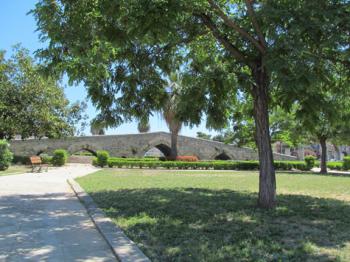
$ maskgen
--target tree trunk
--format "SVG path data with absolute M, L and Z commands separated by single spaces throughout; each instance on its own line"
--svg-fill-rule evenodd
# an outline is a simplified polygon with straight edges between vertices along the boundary
M 320 173 L 325 174 L 327 173 L 327 150 L 326 139 L 325 137 L 321 137 L 320 139 L 321 151 L 321 168 Z
M 170 154 L 171 159 L 177 160 L 176 159 L 178 153 L 177 150 L 177 144 L 178 134 L 174 132 L 172 132 L 171 135 L 171 156 Z
M 253 72 L 256 84 L 253 86 L 252 91 L 254 106 L 254 116 L 256 128 L 255 137 L 258 150 L 260 168 L 259 181 L 259 194 L 258 205 L 263 208 L 273 208 L 276 204 L 276 184 L 275 173 L 269 128 L 269 122 L 268 107 L 269 97 L 268 92 L 269 80 L 268 76 L 262 67 L 257 67 Z

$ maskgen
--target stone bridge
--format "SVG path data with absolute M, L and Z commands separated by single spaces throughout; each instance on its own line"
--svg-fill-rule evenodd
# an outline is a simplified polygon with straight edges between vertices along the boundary
M 163 132 L 157 132 L 153 133 L 136 134 L 118 135 L 87 136 L 79 137 L 70 137 L 59 139 L 44 139 L 14 140 L 10 142 L 10 148 L 15 155 L 22 156 L 26 156 L 39 155 L 43 153 L 51 155 L 55 149 L 65 149 L 71 154 L 84 150 L 95 154 L 99 150 L 105 150 L 109 152 L 111 156 L 122 157 L 143 157 L 147 151 L 153 148 L 158 148 L 167 157 L 170 153 L 170 143 L 171 137 L 169 133 Z M 228 144 L 197 138 L 182 136 L 178 136 L 178 155 L 195 155 L 200 159 L 245 160 L 257 160 L 257 152 L 249 148 L 243 148 Z M 292 156 L 274 153 L 275 160 L 295 160 L 296 158 Z

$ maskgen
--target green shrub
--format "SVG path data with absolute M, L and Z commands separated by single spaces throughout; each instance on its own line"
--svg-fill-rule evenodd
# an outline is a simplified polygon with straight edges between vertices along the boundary
M 350 156 L 344 156 L 343 161 L 343 169 L 345 170 L 349 170 L 350 168 Z
M 106 151 L 97 151 L 97 166 L 103 167 L 108 165 L 109 153 Z
M 98 166 L 97 158 L 95 156 L 92 161 L 92 165 L 94 166 Z M 110 167 L 112 167 L 111 165 Z
M 9 145 L 6 140 L 0 140 L 0 170 L 2 171 L 8 169 L 9 165 L 10 167 L 11 162 L 13 159 L 13 155 L 10 151 L 9 149 Z
M 43 165 L 44 164 L 50 164 L 52 163 L 52 159 L 53 157 L 46 154 L 44 154 L 40 155 Z
M 188 162 L 180 161 L 167 161 L 153 160 L 151 161 L 143 159 L 133 158 L 135 159 L 127 158 L 114 158 L 112 157 L 108 159 L 108 167 L 129 168 L 154 168 L 177 169 L 201 169 L 206 170 L 210 169 L 219 170 L 259 170 L 259 161 L 219 161 L 221 160 L 209 161 Z M 294 169 L 303 170 L 307 170 L 306 163 L 303 161 L 275 161 L 274 165 L 276 170 L 289 170 Z
M 315 162 L 316 158 L 315 157 L 310 155 L 311 156 L 307 156 L 305 157 L 306 167 L 307 170 L 310 170 L 315 166 Z
M 66 150 L 62 149 L 58 149 L 56 150 L 55 150 L 51 161 L 54 166 L 61 166 L 65 165 L 66 162 L 68 158 L 68 154 Z

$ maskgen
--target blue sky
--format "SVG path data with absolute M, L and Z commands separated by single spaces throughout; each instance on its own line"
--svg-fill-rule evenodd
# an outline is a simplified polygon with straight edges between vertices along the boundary
M 36 0 L 7 0 L 1 1 L 0 16 L 0 50 L 6 50 L 9 56 L 11 53 L 11 47 L 15 44 L 20 43 L 32 53 L 45 45 L 39 41 L 38 37 L 39 33 L 36 30 L 36 24 L 32 15 L 27 15 L 28 11 L 35 7 Z M 86 98 L 86 91 L 84 85 L 74 86 L 68 86 L 67 82 L 63 80 L 63 84 L 66 85 L 65 92 L 69 100 L 73 102 L 78 100 L 82 100 Z M 126 123 L 115 129 L 111 129 L 107 130 L 107 134 L 116 134 L 137 133 L 137 123 L 133 122 L 131 123 Z M 160 131 L 166 131 L 168 130 L 163 120 L 159 116 L 155 116 L 150 119 L 151 128 L 151 132 Z M 191 136 L 196 136 L 196 132 L 199 131 L 215 134 L 217 132 L 206 130 L 204 121 L 199 127 L 190 128 L 188 127 L 184 127 L 181 132 L 182 135 Z M 94 118 L 96 111 L 91 103 L 89 103 L 87 114 L 88 114 L 90 119 Z M 89 135 L 89 129 L 84 132 Z

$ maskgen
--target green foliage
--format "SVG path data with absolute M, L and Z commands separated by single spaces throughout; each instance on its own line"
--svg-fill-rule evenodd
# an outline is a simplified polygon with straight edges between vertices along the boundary
M 92 165 L 97 167 L 98 165 L 97 157 L 94 157 L 92 161 Z
M 54 151 L 53 156 L 51 161 L 54 166 L 61 166 L 65 165 L 66 162 L 68 158 L 68 152 L 66 150 L 62 149 L 58 149 Z
M 0 140 L 0 171 L 2 171 L 8 169 L 10 165 L 12 160 L 13 160 L 13 155 L 10 150 L 8 142 L 5 140 Z
M 199 124 L 205 114 L 208 127 L 219 129 L 225 126 L 242 94 L 252 101 L 253 111 L 249 114 L 260 127 L 256 128 L 256 139 L 264 169 L 261 170 L 261 189 L 271 195 L 258 202 L 265 207 L 273 207 L 275 196 L 275 176 L 272 167 L 270 140 L 268 113 L 272 106 L 278 105 L 287 110 L 296 103 L 301 101 L 304 110 L 320 101 L 325 92 L 332 93 L 333 85 L 320 85 L 332 78 L 335 66 L 341 68 L 340 72 L 348 72 L 349 50 L 349 2 L 344 0 L 294 1 L 234 1 L 194 0 L 162 1 L 158 0 L 90 1 L 39 0 L 33 11 L 41 36 L 47 47 L 37 52 L 43 60 L 48 71 L 62 75 L 66 72 L 71 82 L 85 82 L 90 98 L 100 111 L 97 118 L 112 127 L 132 119 L 151 115 L 153 111 L 159 111 L 169 96 L 164 87 L 174 71 L 181 70 L 181 87 L 176 94 L 176 113 L 174 119 L 190 125 Z M 244 131 L 251 134 L 252 128 Z
M 309 169 L 307 170 L 311 170 L 315 165 L 315 161 L 317 159 L 313 156 L 306 156 L 304 160 L 305 160 L 306 164 L 306 167 Z
M 74 155 L 83 156 L 93 156 L 93 153 L 88 151 L 79 151 L 75 153 L 74 154 Z
M 350 168 L 350 156 L 344 156 L 343 161 L 343 169 L 345 170 L 349 170 Z
M 341 1 L 299 1 L 297 5 L 292 1 L 277 2 L 265 1 L 253 6 L 253 12 L 258 26 L 269 41 L 269 46 L 263 47 L 252 39 L 259 39 L 262 46 L 265 40 L 261 38 L 246 5 L 240 3 L 234 4 L 229 1 L 218 1 L 216 6 L 210 1 L 174 1 L 170 6 L 167 2 L 154 0 L 140 1 L 107 2 L 82 0 L 77 3 L 61 1 L 40 0 L 32 12 L 37 20 L 43 41 L 50 41 L 48 47 L 38 52 L 45 60 L 48 69 L 56 73 L 67 72 L 71 82 L 84 81 L 89 89 L 89 95 L 101 111 L 100 118 L 105 119 L 109 125 L 115 125 L 128 120 L 133 116 L 147 115 L 160 108 L 166 95 L 164 74 L 168 75 L 181 64 L 184 72 L 180 111 L 183 120 L 199 123 L 204 112 L 208 115 L 208 124 L 217 128 L 227 121 L 237 89 L 249 91 L 254 80 L 253 69 L 260 60 L 256 58 L 263 57 L 264 65 L 273 83 L 275 102 L 287 107 L 298 98 L 308 95 L 304 90 L 325 76 L 314 66 L 328 62 L 328 67 L 336 56 L 341 61 L 346 61 L 348 37 L 344 24 L 350 24 L 347 12 L 348 4 Z M 228 17 L 252 36 L 247 37 L 226 22 L 222 15 Z M 116 91 L 120 92 L 120 96 L 114 96 Z M 269 49 L 264 54 L 263 48 Z M 232 45 L 237 52 L 231 50 Z
M 40 156 L 43 164 L 52 164 L 53 157 L 45 154 L 43 154 Z
M 203 132 L 197 132 L 197 138 L 200 138 L 210 140 L 211 139 L 211 135 L 207 134 Z
M 109 153 L 106 151 L 100 150 L 102 151 L 97 151 L 97 160 L 96 165 L 102 167 L 107 166 L 109 157 Z
M 341 162 L 327 162 L 327 168 L 328 168 L 332 170 L 343 170 L 343 163 Z
M 146 133 L 150 131 L 150 125 L 148 117 L 143 117 L 138 120 L 138 125 L 137 127 L 139 132 L 142 133 Z
M 206 170 L 210 169 L 219 170 L 259 170 L 259 161 L 202 161 L 194 162 L 172 161 L 164 161 L 148 159 L 126 158 L 115 158 L 111 157 L 108 161 L 108 167 L 129 168 L 155 168 L 178 169 L 197 169 Z M 305 162 L 301 161 L 275 161 L 274 165 L 275 165 L 276 170 L 289 170 L 293 169 L 304 170 L 309 170 L 307 167 Z
M 90 131 L 92 135 L 105 135 L 104 125 L 103 122 L 97 121 L 98 120 L 93 120 L 92 122 L 91 120 L 90 127 Z
M 298 104 L 296 103 L 287 111 L 277 105 L 270 113 L 270 127 L 271 137 L 272 143 L 277 142 L 281 142 L 291 147 L 296 147 L 304 142 L 309 144 L 309 141 L 304 141 L 306 140 L 305 131 L 300 124 L 300 120 L 296 118 L 296 113 L 298 108 Z
M 0 51 L 0 88 L 1 92 L 0 101 L 0 138 L 12 139 L 15 135 L 20 135 L 23 139 L 32 136 L 40 138 L 44 136 L 54 138 L 71 135 L 75 133 L 78 123 L 83 124 L 85 117 L 81 112 L 86 108 L 86 104 L 78 102 L 70 105 L 68 99 L 65 97 L 63 88 L 59 86 L 57 81 L 50 77 L 44 77 L 39 67 L 29 55 L 29 51 L 18 46 L 13 49 L 13 54 L 7 61 L 4 56 L 5 52 Z

